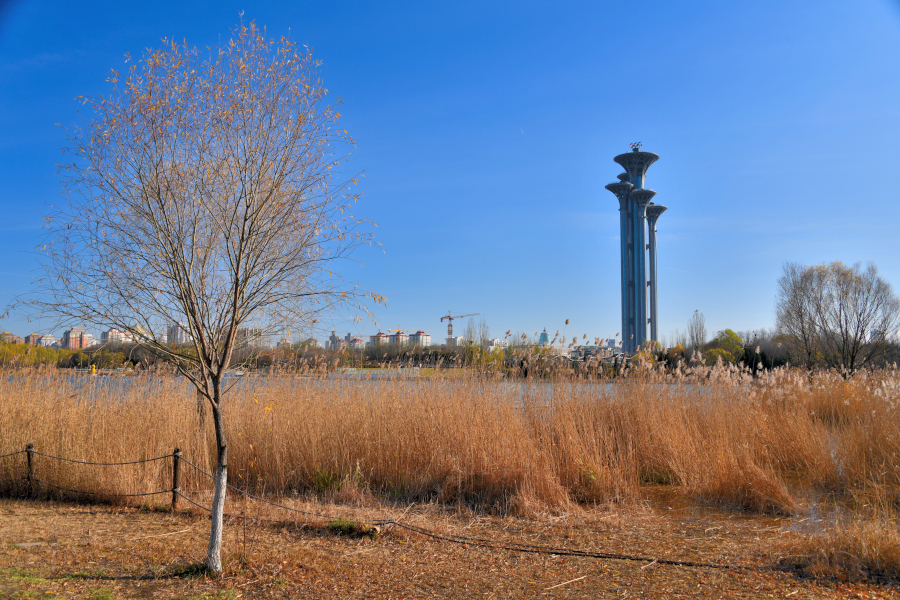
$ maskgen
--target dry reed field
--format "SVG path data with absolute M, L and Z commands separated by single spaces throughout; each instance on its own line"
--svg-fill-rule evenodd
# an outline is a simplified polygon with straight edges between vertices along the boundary
M 731 511 L 800 519 L 811 509 L 827 515 L 818 531 L 784 547 L 781 565 L 817 577 L 900 578 L 900 534 L 896 519 L 900 496 L 900 375 L 896 370 L 861 372 L 846 380 L 836 373 L 777 370 L 752 377 L 738 369 L 719 366 L 672 374 L 648 368 L 638 377 L 613 380 L 514 380 L 484 376 L 395 380 L 308 377 L 277 375 L 237 380 L 226 405 L 230 484 L 252 493 L 287 499 L 321 498 L 350 505 L 429 503 L 504 517 L 545 518 L 575 514 L 598 505 L 638 505 L 665 487 L 697 506 L 712 506 Z M 55 461 L 47 454 L 90 462 L 134 461 L 169 455 L 178 447 L 186 459 L 211 472 L 214 436 L 210 421 L 183 380 L 157 373 L 117 379 L 74 375 L 53 369 L 6 372 L 0 381 L 0 455 L 18 451 L 34 443 L 34 485 L 27 488 L 24 453 L 0 459 L 0 493 L 11 498 L 30 493 L 54 499 L 86 499 L 70 490 L 93 492 L 89 499 L 149 506 L 169 503 L 170 494 L 125 499 L 114 496 L 170 489 L 173 460 L 109 467 Z M 181 484 L 185 496 L 207 506 L 211 481 L 193 468 L 184 467 Z M 235 510 L 239 500 L 232 498 L 225 511 Z

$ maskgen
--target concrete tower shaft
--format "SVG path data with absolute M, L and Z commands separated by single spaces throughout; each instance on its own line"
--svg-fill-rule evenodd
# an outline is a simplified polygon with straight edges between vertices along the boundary
M 634 320 L 633 306 L 634 308 L 635 287 L 633 278 L 630 279 L 624 275 L 631 272 L 630 266 L 630 258 L 633 254 L 634 243 L 631 222 L 633 218 L 633 203 L 630 199 L 629 195 L 634 186 L 626 180 L 604 186 L 617 197 L 620 207 L 620 270 L 623 275 L 621 279 L 621 296 L 623 303 L 621 330 L 623 334 L 623 339 L 630 339 L 624 334 L 631 330 L 631 324 Z
M 633 313 L 633 322 L 632 329 L 629 333 L 629 339 L 633 341 L 632 351 L 644 343 L 647 339 L 648 312 L 647 301 L 647 289 L 646 234 L 646 210 L 652 198 L 656 195 L 656 191 L 645 189 L 633 189 L 630 194 L 632 205 L 632 217 L 630 225 L 633 232 L 633 251 L 629 255 L 630 264 L 629 269 L 634 282 Z
M 642 216 L 647 216 L 644 214 L 644 210 L 651 202 L 652 198 L 656 195 L 655 191 L 647 189 L 633 189 L 630 194 L 631 199 L 639 206 Z
M 637 188 L 643 188 L 647 170 L 653 163 L 659 160 L 659 156 L 654 153 L 645 152 L 634 150 L 634 151 L 615 156 L 614 160 L 624 168 L 628 175 L 629 181 Z
M 659 341 L 658 322 L 657 271 L 656 248 L 656 224 L 660 215 L 667 210 L 666 206 L 651 203 L 646 209 L 648 227 L 649 245 L 649 279 L 648 283 L 650 298 L 650 315 L 649 319 L 650 329 L 650 340 Z

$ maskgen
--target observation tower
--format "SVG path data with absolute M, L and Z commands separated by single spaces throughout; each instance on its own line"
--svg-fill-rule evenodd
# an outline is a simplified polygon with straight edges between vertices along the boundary
M 623 351 L 633 354 L 647 339 L 658 340 L 656 249 L 656 222 L 667 207 L 651 202 L 657 192 L 644 187 L 647 169 L 660 158 L 657 154 L 641 151 L 641 143 L 630 144 L 633 151 L 616 156 L 614 160 L 626 170 L 618 176 L 618 182 L 604 186 L 618 198 L 620 213 L 620 231 L 622 322 Z M 649 323 L 651 337 L 646 336 Z M 648 289 L 649 293 L 649 313 L 648 308 Z

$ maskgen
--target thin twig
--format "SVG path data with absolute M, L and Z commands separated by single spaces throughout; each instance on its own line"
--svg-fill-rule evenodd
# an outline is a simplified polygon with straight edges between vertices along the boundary
M 192 531 L 193 528 L 189 528 L 189 529 L 161 534 L 151 535 L 134 538 L 128 541 L 135 541 L 143 539 L 153 538 L 158 537 L 162 537 Z
M 547 591 L 578 581 L 585 579 L 588 576 L 583 576 L 578 578 L 574 579 L 555 585 L 545 589 L 545 591 Z

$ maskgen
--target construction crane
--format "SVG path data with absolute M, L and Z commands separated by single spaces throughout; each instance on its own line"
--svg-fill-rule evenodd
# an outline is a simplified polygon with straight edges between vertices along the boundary
M 480 313 L 476 313 L 461 315 L 452 315 L 451 311 L 448 310 L 448 315 L 442 317 L 441 322 L 446 319 L 448 322 L 448 338 L 452 337 L 453 328 L 452 321 L 455 319 L 467 317 L 480 315 Z
M 388 329 L 387 331 L 388 333 L 393 332 L 395 332 L 397 337 L 396 341 L 399 346 L 401 342 L 401 335 L 403 335 L 403 330 L 399 328 L 401 327 L 398 323 L 398 329 Z M 389 338 L 391 337 L 390 335 Z

